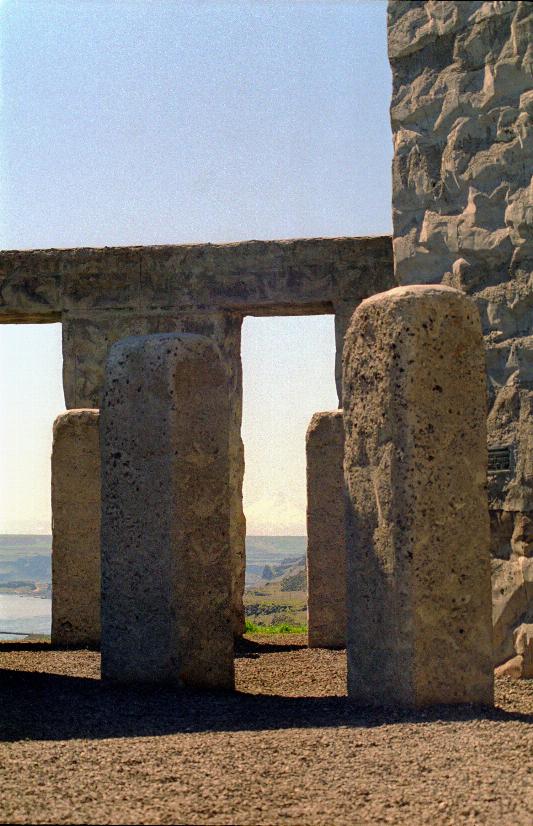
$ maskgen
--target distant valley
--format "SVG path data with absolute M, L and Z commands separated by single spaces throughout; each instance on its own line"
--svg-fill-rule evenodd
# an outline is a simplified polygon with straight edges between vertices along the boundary
M 246 538 L 246 576 L 245 609 L 247 618 L 261 626 L 283 622 L 294 624 L 306 624 L 306 569 L 305 565 L 307 538 L 303 536 L 251 536 Z M 51 598 L 51 553 L 52 537 L 48 535 L 0 535 L 0 594 L 15 594 L 38 597 Z
M 21 594 L 45 598 L 51 598 L 51 535 L 20 535 L 0 535 L 0 594 Z
M 280 625 L 303 626 L 307 624 L 307 583 L 306 558 L 307 538 L 303 536 L 285 536 L 281 537 L 248 537 L 246 541 L 247 558 L 246 573 L 246 585 L 244 597 L 245 615 L 247 621 L 259 626 L 276 626 Z

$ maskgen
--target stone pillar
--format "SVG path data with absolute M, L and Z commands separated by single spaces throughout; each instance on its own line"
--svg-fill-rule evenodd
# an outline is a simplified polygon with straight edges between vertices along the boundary
M 489 527 L 486 485 L 487 469 L 485 380 L 483 344 L 478 314 L 473 303 L 457 291 L 445 286 L 400 287 L 365 300 L 357 309 L 346 337 L 344 374 L 345 478 L 347 493 L 348 613 L 347 639 L 349 696 L 363 704 L 417 706 L 439 703 L 493 703 L 493 683 Z
M 102 494 L 102 676 L 117 681 L 166 682 L 222 688 L 234 687 L 233 638 L 231 623 L 230 470 L 231 405 L 229 377 L 217 346 L 207 337 L 191 334 L 165 334 L 127 338 L 113 345 L 109 354 L 101 413 Z
M 98 310 L 93 308 L 81 314 L 65 313 L 63 317 L 63 346 L 64 364 L 63 381 L 67 407 L 100 406 L 106 359 L 111 346 L 121 338 L 161 333 L 199 333 L 215 341 L 219 347 L 228 376 L 231 410 L 230 466 L 231 510 L 231 540 L 233 561 L 232 578 L 232 621 L 234 633 L 237 637 L 244 632 L 244 613 L 243 598 L 245 574 L 245 520 L 242 503 L 242 488 L 244 469 L 244 451 L 240 433 L 242 410 L 242 370 L 240 352 L 242 317 L 239 313 L 185 311 L 177 310 L 172 313 L 139 313 L 111 310 Z
M 342 407 L 342 382 L 344 341 L 353 313 L 355 310 L 358 302 L 339 302 L 335 303 L 335 314 L 334 321 L 336 350 L 335 357 L 335 379 L 337 394 L 339 402 L 339 407 Z M 391 287 L 396 285 L 391 283 Z
M 74 409 L 58 416 L 53 428 L 52 469 L 51 479 L 52 489 L 52 644 L 62 646 L 98 646 L 100 639 L 100 488 L 99 411 L 92 409 Z
M 345 646 L 346 634 L 346 553 L 344 507 L 343 451 L 344 440 L 342 410 L 314 413 L 307 431 L 306 442 L 307 472 L 307 527 L 308 621 L 308 638 L 310 647 L 340 648 Z

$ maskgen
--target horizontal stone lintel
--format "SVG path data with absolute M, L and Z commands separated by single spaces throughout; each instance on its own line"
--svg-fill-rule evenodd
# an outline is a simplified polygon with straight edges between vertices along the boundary
M 62 313 L 82 313 L 102 310 L 161 311 L 179 309 L 227 310 L 254 315 L 331 313 L 336 303 L 346 301 L 356 302 L 369 295 L 394 286 L 391 236 L 356 238 L 324 238 L 275 241 L 251 241 L 223 244 L 33 250 L 0 252 L 0 323 L 33 323 L 59 320 Z

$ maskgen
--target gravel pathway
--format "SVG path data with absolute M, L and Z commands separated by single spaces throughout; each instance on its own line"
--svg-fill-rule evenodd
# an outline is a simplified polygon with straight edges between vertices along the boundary
M 112 688 L 99 683 L 99 654 L 85 651 L 52 651 L 48 645 L 0 643 L 0 772 L 0 821 L 9 823 L 278 824 L 432 824 L 497 824 L 503 826 L 533 826 L 533 681 L 497 680 L 497 709 L 443 708 L 418 713 L 370 712 L 352 708 L 345 697 L 345 652 L 305 649 L 305 638 L 292 636 L 248 639 L 240 645 L 237 660 L 237 694 L 181 692 L 169 689 Z

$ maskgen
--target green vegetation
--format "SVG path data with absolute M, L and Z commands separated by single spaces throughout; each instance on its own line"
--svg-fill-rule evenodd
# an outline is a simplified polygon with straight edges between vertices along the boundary
M 277 562 L 263 566 L 260 578 L 256 576 L 254 582 L 248 582 L 244 595 L 245 617 L 257 628 L 273 627 L 275 629 L 286 626 L 292 628 L 305 628 L 307 619 L 307 588 L 306 561 L 305 554 L 300 556 L 288 556 Z M 305 541 L 305 537 L 299 539 Z
M 291 625 L 287 623 L 266 626 L 262 625 L 258 625 L 246 619 L 245 626 L 245 633 L 254 634 L 264 634 L 268 635 L 279 634 L 300 634 L 307 633 L 307 625 Z
M 286 624 L 299 627 L 304 626 L 307 620 L 307 604 L 305 592 L 293 592 L 281 591 L 279 580 L 272 583 L 267 583 L 273 587 L 260 591 L 252 589 L 246 589 L 244 596 L 245 618 L 255 624 L 261 626 Z
M 305 592 L 307 589 L 307 576 L 305 568 L 304 569 L 295 574 L 284 577 L 281 581 L 281 591 L 286 592 Z

